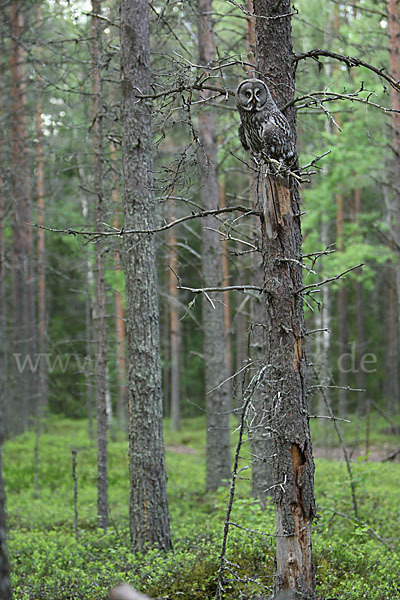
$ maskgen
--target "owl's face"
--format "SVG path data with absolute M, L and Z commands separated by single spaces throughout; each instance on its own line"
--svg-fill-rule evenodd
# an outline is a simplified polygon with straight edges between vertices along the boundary
M 238 87 L 236 93 L 236 101 L 238 108 L 250 112 L 257 112 L 263 110 L 265 104 L 268 99 L 268 90 L 264 82 L 258 79 L 248 79 L 241 82 Z

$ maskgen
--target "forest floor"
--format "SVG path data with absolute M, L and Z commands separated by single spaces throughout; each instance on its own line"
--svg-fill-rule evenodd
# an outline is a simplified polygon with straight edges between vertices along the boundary
M 180 433 L 172 432 L 167 421 L 165 425 L 166 457 L 168 473 L 168 488 L 174 551 L 166 554 L 154 549 L 134 556 L 129 549 L 128 500 L 129 493 L 127 443 L 122 433 L 116 432 L 109 444 L 109 483 L 110 527 L 106 534 L 96 526 L 96 450 L 87 433 L 87 422 L 52 417 L 44 424 L 39 446 L 38 488 L 33 490 L 35 434 L 27 433 L 6 442 L 4 449 L 4 472 L 6 482 L 10 553 L 15 600 L 107 600 L 109 587 L 120 581 L 126 581 L 155 598 L 166 600 L 210 600 L 214 599 L 229 488 L 225 486 L 213 495 L 204 491 L 205 467 L 205 418 L 184 419 Z M 355 516 L 348 476 L 341 450 L 330 428 L 312 422 L 316 462 L 315 487 L 318 517 L 314 524 L 313 544 L 317 579 L 318 600 L 360 600 L 400 600 L 400 558 L 399 551 L 400 529 L 400 464 L 374 460 L 400 445 L 398 435 L 385 433 L 385 424 L 378 418 L 374 422 L 369 435 L 370 453 L 365 457 L 365 444 L 354 440 L 366 440 L 362 421 L 347 424 L 341 429 L 349 448 L 357 447 L 357 453 L 353 451 L 351 466 L 358 512 Z M 226 600 L 246 600 L 261 595 L 266 599 L 270 596 L 273 568 L 275 517 L 272 502 L 264 512 L 250 496 L 250 480 L 239 479 L 231 520 L 241 527 L 230 527 L 227 558 L 234 565 L 226 575 Z M 71 444 L 77 449 L 78 511 L 78 540 L 74 533 L 73 482 L 71 472 Z M 318 456 L 320 451 L 329 452 L 330 458 Z

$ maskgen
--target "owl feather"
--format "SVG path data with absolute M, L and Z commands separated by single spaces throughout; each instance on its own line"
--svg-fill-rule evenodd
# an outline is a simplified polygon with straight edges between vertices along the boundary
M 248 79 L 241 82 L 236 91 L 236 104 L 241 120 L 239 128 L 239 138 L 245 150 L 255 156 L 279 161 L 289 168 L 295 161 L 295 139 L 291 128 L 284 114 L 280 111 L 272 97 L 268 87 L 264 82 L 258 79 Z

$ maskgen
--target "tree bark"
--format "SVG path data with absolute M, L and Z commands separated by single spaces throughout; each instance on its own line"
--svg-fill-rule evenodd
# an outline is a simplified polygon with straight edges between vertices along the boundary
M 46 264 L 45 231 L 41 228 L 44 224 L 45 195 L 44 180 L 44 161 L 43 142 L 42 119 L 42 111 L 41 78 L 38 73 L 37 82 L 40 89 L 36 107 L 36 147 L 37 165 L 36 178 L 37 200 L 37 223 L 39 227 L 37 231 L 37 268 L 38 290 L 38 344 L 39 354 L 42 358 L 46 353 L 47 349 L 47 328 L 46 305 Z M 38 402 L 38 418 L 47 410 L 48 403 L 47 390 L 47 363 L 43 358 L 39 361 Z M 37 28 L 39 29 L 41 22 L 41 12 L 40 3 L 37 3 L 36 10 Z
M 126 353 L 125 330 L 125 309 L 122 294 L 119 290 L 115 290 L 115 327 L 117 347 L 116 356 L 119 390 L 118 388 L 117 411 L 117 415 L 120 429 L 127 432 L 127 397 L 126 374 Z M 115 214 L 113 222 L 113 226 L 117 229 L 121 227 L 118 212 L 118 206 L 120 201 L 118 189 L 118 173 L 114 167 L 112 176 L 113 182 L 112 193 L 111 193 Z M 119 245 L 114 254 L 115 271 L 122 272 L 122 264 L 121 249 Z M 110 145 L 112 159 L 117 160 L 117 151 L 115 146 L 112 142 Z M 112 97 L 112 104 L 115 99 Z
M 250 414 L 249 430 L 252 458 L 252 496 L 260 501 L 260 507 L 265 508 L 267 496 L 272 494 L 273 477 L 271 456 L 273 452 L 268 417 L 263 390 L 260 385 L 254 392 L 252 403 L 252 410 Z M 265 325 L 267 318 L 264 297 L 260 295 L 251 299 L 251 324 L 249 338 L 249 349 L 250 357 L 254 364 L 252 368 L 260 370 L 263 366 L 265 347 Z M 246 18 L 246 41 L 247 61 L 254 66 L 247 66 L 247 77 L 258 77 L 255 73 L 255 58 L 256 44 L 255 19 L 251 15 L 254 11 L 253 0 L 247 0 L 247 6 L 248 14 Z M 252 254 L 252 275 L 253 283 L 262 289 L 264 285 L 264 273 L 262 256 L 257 252 Z M 254 193 L 256 186 L 256 179 L 253 173 L 249 173 L 250 204 L 255 208 L 256 200 Z M 258 225 L 258 218 L 254 217 L 252 225 L 254 229 L 256 237 L 255 243 L 258 248 L 262 247 L 261 231 Z
M 231 309 L 230 292 L 228 291 L 223 294 L 224 330 L 225 328 L 225 344 L 226 362 L 227 376 L 231 377 L 233 373 L 232 341 L 231 337 Z M 222 277 L 222 285 L 225 287 L 230 285 L 229 260 L 229 249 L 228 240 L 221 239 Z M 220 181 L 219 186 L 219 196 L 220 200 L 219 207 L 224 209 L 226 206 L 225 185 L 224 181 Z M 228 397 L 230 400 L 230 405 L 232 408 L 232 399 L 233 391 L 232 380 L 227 381 L 227 389 Z
M 179 317 L 179 312 L 177 280 L 179 265 L 178 261 L 177 242 L 175 228 L 170 228 L 168 238 L 169 262 L 168 276 L 169 278 L 169 312 L 170 326 L 169 330 L 170 334 L 170 356 L 171 360 L 170 375 L 170 406 L 171 428 L 174 431 L 178 431 L 180 427 L 180 353 L 181 331 Z M 170 213 L 171 222 L 175 218 L 173 212 Z
M 29 176 L 27 143 L 28 139 L 27 126 L 25 80 L 25 52 L 21 41 L 24 25 L 21 0 L 12 0 L 10 8 L 10 25 L 11 31 L 10 54 L 10 64 L 11 84 L 10 88 L 11 108 L 11 150 L 10 157 L 11 165 L 10 190 L 13 203 L 12 228 L 12 296 L 13 318 L 13 352 L 21 355 L 23 360 L 29 355 L 34 359 L 32 328 L 34 321 L 32 304 L 33 300 L 32 245 L 32 231 L 26 224 L 31 222 L 31 209 L 29 189 Z M 35 387 L 33 383 L 34 376 L 27 367 L 21 374 L 16 367 L 14 375 L 13 429 L 17 432 L 23 431 L 27 425 L 29 416 L 34 413 L 35 399 Z
M 299 599 L 315 600 L 315 583 L 311 537 L 311 524 L 315 514 L 314 489 L 313 484 L 314 468 L 308 418 L 306 379 L 306 364 L 303 346 L 305 331 L 302 290 L 302 270 L 297 261 L 301 260 L 301 231 L 299 193 L 296 183 L 289 189 L 272 179 L 279 218 L 272 238 L 268 238 L 265 221 L 269 216 L 262 205 L 263 193 L 258 199 L 258 206 L 262 212 L 261 223 L 266 309 L 266 401 L 269 406 L 270 421 L 274 452 L 274 498 L 276 509 L 276 551 L 274 569 L 274 594 L 291 589 Z M 293 98 L 295 85 L 290 17 L 276 17 L 291 13 L 291 0 L 254 0 L 255 15 L 271 18 L 256 18 L 257 71 L 265 77 L 279 106 Z M 291 107 L 286 114 L 292 128 L 296 128 L 295 108 Z M 259 183 L 265 186 L 269 189 L 265 180 Z
M 396 90 L 392 89 L 390 91 L 392 113 L 391 114 L 392 138 L 393 164 L 393 181 L 394 197 L 392 203 L 391 233 L 397 248 L 396 283 L 397 307 L 397 316 L 400 315 L 400 203 L 400 95 Z M 400 26 L 399 7 L 398 0 L 386 0 L 388 20 L 389 54 L 390 71 L 391 75 L 396 81 L 400 81 Z M 399 407 L 399 391 L 397 390 L 396 398 L 390 401 L 393 406 Z M 399 356 L 391 358 L 398 365 Z M 398 347 L 399 330 L 397 331 L 397 351 Z
M 6 209 L 4 189 L 5 178 L 3 176 L 4 170 L 3 159 L 4 161 L 3 151 L 5 135 L 1 129 L 0 134 L 0 411 L 2 415 L 4 436 L 8 433 L 8 422 L 9 418 L 8 411 L 9 410 L 8 403 L 9 394 L 8 385 L 8 358 L 7 335 L 7 310 L 6 287 L 6 251 L 5 228 Z M 0 113 L 3 113 L 3 63 L 0 63 Z M 5 49 L 0 41 L 0 53 Z
M 398 309 L 396 293 L 396 269 L 391 261 L 388 266 L 388 270 L 386 282 L 386 286 L 388 290 L 388 297 L 387 301 L 388 305 L 386 328 L 386 376 L 384 380 L 384 393 L 386 400 L 386 407 L 389 414 L 393 414 L 398 406 L 399 392 L 399 352 Z
M 138 551 L 149 545 L 167 549 L 171 547 L 169 516 L 167 497 L 162 415 L 161 372 L 157 286 L 156 251 L 154 235 L 141 236 L 131 235 L 125 237 L 126 258 L 125 262 L 126 294 L 129 429 L 130 493 L 130 528 L 132 549 Z M 149 6 L 147 0 L 121 0 L 121 71 L 123 139 L 122 143 L 125 192 L 125 227 L 129 229 L 153 229 L 156 206 L 153 190 L 152 128 L 151 123 L 151 102 L 147 99 L 137 99 L 137 93 L 150 94 L 151 75 L 150 66 Z
M 6 520 L 5 505 L 5 496 L 4 483 L 2 473 L 2 440 L 0 440 L 0 600 L 11 600 L 10 573 L 7 546 Z
M 5 211 L 3 189 L 3 156 L 2 152 L 4 137 L 2 132 L 0 132 L 0 600 L 11 600 L 10 578 L 6 536 L 5 492 L 2 471 L 2 444 L 7 431 L 8 426 L 7 411 L 8 407 L 7 370 L 7 356 L 6 333 L 7 311 L 6 302 L 5 240 L 4 233 Z M 0 65 L 0 112 L 3 108 L 3 69 Z M 0 43 L 0 49 L 3 50 L 3 45 Z
M 338 409 L 341 416 L 346 416 L 349 410 L 348 403 L 348 391 L 345 389 L 348 385 L 348 379 L 347 366 L 343 358 L 348 352 L 347 307 L 346 289 L 342 281 L 339 287 L 337 299 L 338 321 L 338 333 L 339 343 L 338 347 L 339 351 L 338 356 L 339 380 L 339 405 Z M 336 234 L 337 238 L 336 244 L 338 252 L 344 252 L 343 228 L 344 222 L 344 204 L 343 197 L 340 193 L 337 198 Z
M 97 479 L 97 501 L 99 524 L 105 531 L 108 526 L 108 493 L 107 470 L 107 367 L 106 344 L 106 307 L 104 244 L 103 240 L 98 240 L 95 245 L 95 279 L 96 295 L 94 315 L 96 338 L 95 376 L 97 429 L 97 466 L 98 470 Z M 102 125 L 103 115 L 102 70 L 102 21 L 96 16 L 92 16 L 92 79 L 93 141 L 94 163 L 93 175 L 94 191 L 96 198 L 95 231 L 102 231 L 104 227 L 104 204 L 103 181 L 104 158 L 103 145 L 103 129 Z M 92 15 L 101 15 L 101 0 L 92 0 Z
M 357 410 L 358 414 L 365 414 L 366 410 L 367 397 L 366 393 L 367 381 L 363 358 L 366 351 L 365 316 L 364 306 L 365 308 L 363 282 L 361 281 L 356 281 L 356 305 L 357 315 L 356 319 L 357 323 L 357 359 L 356 363 L 357 373 L 357 386 L 361 391 L 357 393 Z M 353 223 L 359 222 L 361 211 L 361 189 L 356 188 L 354 192 L 354 200 Z
M 206 452 L 206 490 L 211 491 L 216 490 L 224 480 L 230 479 L 230 451 L 229 412 L 230 404 L 227 385 L 219 386 L 227 377 L 226 357 L 224 344 L 225 336 L 223 305 L 220 298 L 211 294 L 207 297 L 203 294 L 202 314 L 205 373 L 207 433 Z M 198 163 L 200 186 L 200 197 L 202 205 L 205 210 L 215 209 L 219 207 L 219 194 L 217 170 L 217 134 L 215 109 L 210 108 L 203 110 L 200 116 Z M 221 240 L 219 234 L 211 229 L 218 229 L 218 220 L 212 217 L 207 217 L 203 220 L 202 235 L 202 265 L 203 283 L 205 287 L 222 286 Z M 213 61 L 215 52 L 212 19 L 212 0 L 198 0 L 198 38 L 200 63 L 205 66 Z M 204 93 L 206 99 L 209 93 Z

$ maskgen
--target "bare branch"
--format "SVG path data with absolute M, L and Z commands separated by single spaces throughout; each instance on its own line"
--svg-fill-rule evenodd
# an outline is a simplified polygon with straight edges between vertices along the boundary
M 351 68 L 356 67 L 363 67 L 375 73 L 389 83 L 389 85 L 397 91 L 400 92 L 400 82 L 395 80 L 392 76 L 386 73 L 383 66 L 381 69 L 358 58 L 340 54 L 324 49 L 314 49 L 307 52 L 296 54 L 293 57 L 293 61 L 296 63 L 307 58 L 311 58 L 317 61 L 320 56 L 332 58 L 335 60 L 345 63 L 347 67 Z
M 301 293 L 307 290 L 318 288 L 318 287 L 337 280 L 341 278 L 348 273 L 356 269 L 363 267 L 364 265 L 365 264 L 361 263 L 359 265 L 353 266 L 341 273 L 335 276 L 326 279 L 320 282 L 318 282 L 314 284 L 310 284 L 299 289 L 296 293 Z
M 154 229 L 132 230 L 117 229 L 106 224 L 111 230 L 105 231 L 98 231 L 80 230 L 71 228 L 65 229 L 59 229 L 47 227 L 36 224 L 32 224 L 34 227 L 55 233 L 59 233 L 76 236 L 78 234 L 93 240 L 100 239 L 104 237 L 140 234 L 153 234 L 168 230 L 172 227 L 196 218 L 200 218 L 238 211 L 243 213 L 246 215 L 259 215 L 259 212 L 253 210 L 242 206 L 236 206 L 234 207 L 228 207 L 200 212 L 191 214 Z

